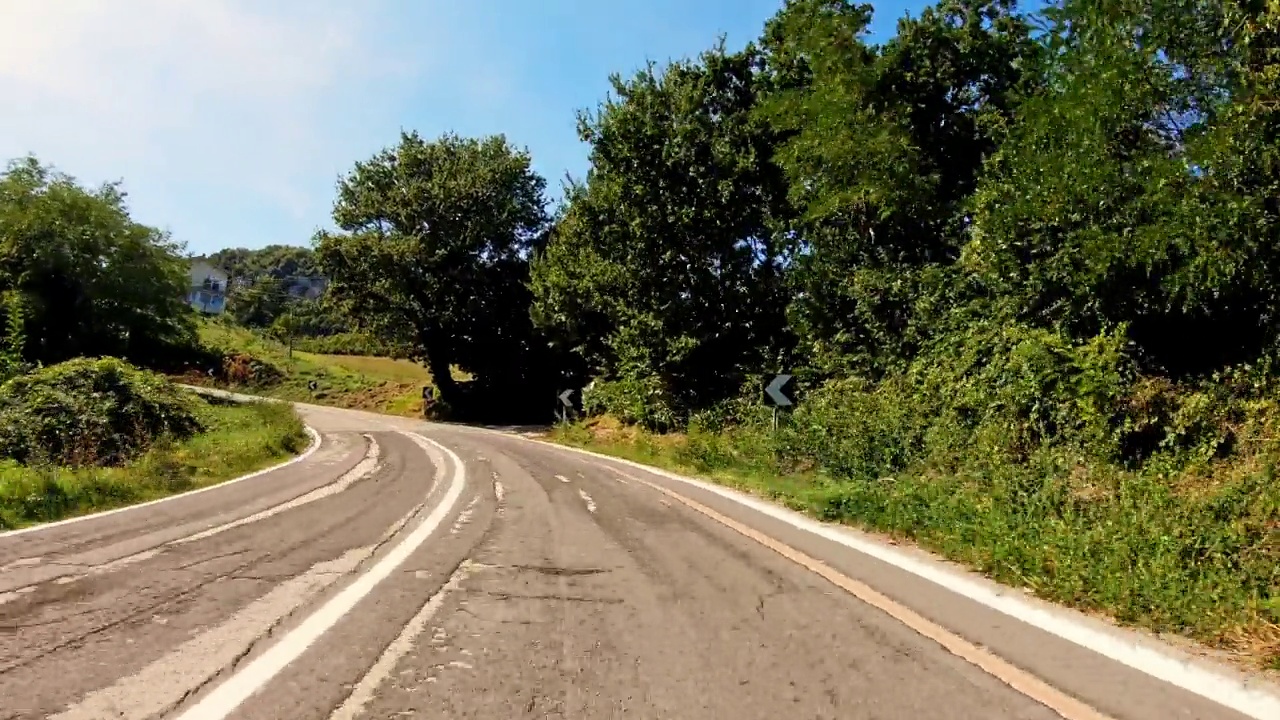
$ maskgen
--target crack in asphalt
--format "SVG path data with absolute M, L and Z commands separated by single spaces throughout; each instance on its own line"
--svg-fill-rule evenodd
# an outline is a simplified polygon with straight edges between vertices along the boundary
M 155 611 L 193 596 L 208 586 L 216 582 L 241 576 L 250 579 L 245 571 L 273 557 L 272 553 L 268 552 L 229 571 L 198 582 L 186 589 L 162 596 L 155 602 L 145 605 L 114 620 L 94 628 L 64 639 L 32 655 L 0 667 L 0 676 L 30 664 L 68 647 L 74 646 L 90 638 L 129 623 L 139 621 L 144 615 L 150 617 Z M 344 517 L 327 524 L 316 532 L 279 551 L 282 556 L 304 546 L 346 524 L 349 518 Z M 52 625 L 71 617 L 77 617 L 94 612 L 90 610 L 82 613 L 63 614 L 49 621 L 8 625 L 0 625 L 0 631 L 9 630 L 18 631 L 24 629 Z M 384 537 L 374 546 L 375 550 L 383 546 L 389 538 Z
M 302 612 L 310 612 L 316 599 L 310 601 L 286 613 L 270 624 L 264 633 L 253 640 L 227 664 L 188 690 L 176 701 L 164 709 L 161 715 L 166 715 L 175 711 L 193 697 L 220 679 L 236 672 L 253 653 L 266 642 L 274 638 L 276 631 Z M 339 578 L 357 575 L 364 571 L 382 548 L 398 536 L 402 529 L 421 514 L 427 503 L 423 500 L 393 524 L 349 571 L 312 573 L 318 577 L 335 577 Z M 326 587 L 332 590 L 341 580 L 335 580 Z M 249 576 L 242 579 L 257 579 Z
M 529 594 L 511 593 L 499 591 L 474 591 L 467 591 L 471 594 L 481 594 L 490 596 L 500 600 L 526 599 L 531 600 L 554 600 L 598 604 L 620 604 L 626 601 L 620 598 L 610 598 L 568 595 L 569 594 Z

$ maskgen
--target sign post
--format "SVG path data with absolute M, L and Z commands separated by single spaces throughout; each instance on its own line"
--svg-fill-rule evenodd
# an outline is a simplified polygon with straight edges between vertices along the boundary
M 779 374 L 765 387 L 765 400 L 773 407 L 773 431 L 776 432 L 778 424 L 778 408 L 792 407 L 795 401 L 789 391 L 793 376 L 789 374 Z
M 557 397 L 561 404 L 559 410 L 561 418 L 561 422 L 567 422 L 567 412 L 572 406 L 571 397 L 573 390 L 566 390 L 558 394 Z

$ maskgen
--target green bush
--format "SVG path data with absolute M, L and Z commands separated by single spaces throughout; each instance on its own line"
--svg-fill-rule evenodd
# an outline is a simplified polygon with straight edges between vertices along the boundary
M 14 378 L 0 386 L 0 456 L 25 464 L 42 461 L 65 465 L 117 465 L 146 451 L 161 439 L 178 440 L 186 438 L 204 429 L 200 413 L 201 402 L 159 375 L 138 369 L 115 358 L 72 360 Z

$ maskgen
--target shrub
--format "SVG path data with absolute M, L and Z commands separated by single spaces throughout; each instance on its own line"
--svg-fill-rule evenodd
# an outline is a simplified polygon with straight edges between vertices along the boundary
M 222 358 L 221 378 L 232 384 L 253 387 L 257 387 L 269 385 L 276 383 L 283 379 L 285 372 L 271 363 L 244 352 L 230 353 Z
M 161 439 L 183 439 L 203 430 L 199 401 L 157 374 L 143 371 L 115 358 L 85 359 L 69 361 L 9 380 L 0 387 L 0 455 L 27 464 L 41 460 L 66 465 L 116 465 L 144 452 Z

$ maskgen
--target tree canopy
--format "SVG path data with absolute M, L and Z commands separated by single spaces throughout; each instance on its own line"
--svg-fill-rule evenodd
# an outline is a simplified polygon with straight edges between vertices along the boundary
M 24 354 L 30 361 L 53 363 L 80 356 L 115 355 L 143 363 L 163 362 L 174 347 L 191 343 L 195 327 L 184 298 L 187 288 L 186 266 L 179 256 L 180 248 L 166 234 L 131 220 L 119 183 L 89 189 L 33 157 L 12 161 L 0 178 L 0 293 L 13 293 L 21 300 Z
M 321 269 L 331 280 L 331 298 L 361 326 L 390 344 L 411 348 L 414 357 L 427 363 L 445 404 L 461 409 L 463 389 L 450 374 L 455 366 L 474 376 L 477 387 L 528 387 L 537 378 L 539 352 L 529 315 L 528 256 L 547 223 L 545 181 L 532 170 L 529 154 L 512 147 L 502 136 L 468 140 L 450 134 L 429 142 L 415 133 L 402 133 L 399 143 L 360 163 L 339 182 L 333 217 L 341 232 L 318 234 L 315 249 Z
M 1115 341 L 1135 373 L 1188 381 L 1273 356 L 1277 348 L 1278 238 L 1277 7 L 1264 1 L 1226 5 L 1192 0 L 1060 0 L 1033 14 L 1007 0 L 944 0 L 899 24 L 894 36 L 877 45 L 867 39 L 872 7 L 843 0 L 788 0 L 749 47 L 733 53 L 718 45 L 699 57 L 615 79 L 613 97 L 580 120 L 581 136 L 591 147 L 591 170 L 568 194 L 532 270 L 533 318 L 550 339 L 583 359 L 600 408 L 653 424 L 679 424 L 701 410 L 757 389 L 764 378 L 784 365 L 813 385 L 850 376 L 875 381 L 900 374 L 938 353 L 991 353 L 996 333 L 1048 333 L 1070 346 Z

